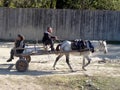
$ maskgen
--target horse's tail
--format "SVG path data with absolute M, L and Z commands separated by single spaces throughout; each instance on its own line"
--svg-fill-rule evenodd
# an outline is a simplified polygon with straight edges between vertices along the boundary
M 61 44 L 58 44 L 56 48 L 56 51 L 60 51 L 60 48 Z

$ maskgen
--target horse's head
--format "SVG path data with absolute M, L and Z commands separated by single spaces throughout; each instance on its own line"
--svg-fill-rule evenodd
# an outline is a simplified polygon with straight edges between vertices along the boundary
M 107 45 L 106 41 L 102 40 L 104 41 L 99 41 L 99 50 L 102 51 L 106 54 L 108 52 Z

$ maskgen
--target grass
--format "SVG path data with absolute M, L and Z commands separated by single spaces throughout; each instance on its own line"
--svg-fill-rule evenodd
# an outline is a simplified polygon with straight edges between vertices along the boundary
M 120 90 L 120 85 L 119 87 L 120 81 L 120 77 L 113 77 L 115 78 L 111 77 L 95 76 L 90 76 L 88 77 L 89 76 L 73 75 L 69 76 L 71 75 L 64 76 L 66 75 L 60 76 L 62 75 L 55 75 L 53 76 L 48 76 L 40 77 L 36 77 L 34 81 L 36 81 L 33 83 L 37 83 L 35 84 L 42 86 L 44 90 Z
M 7 82 L 11 84 L 9 85 L 19 85 L 23 84 L 23 85 L 24 86 L 24 84 L 27 85 L 29 86 L 29 85 L 37 86 L 43 88 L 39 90 L 120 90 L 120 77 L 111 77 L 105 76 L 99 75 L 101 76 L 96 76 L 80 75 L 53 75 L 51 76 L 37 76 L 33 77 L 29 76 L 25 76 L 24 78 L 20 77 L 19 79 L 19 75 L 17 79 L 14 77 L 6 77 L 2 80 L 0 80 L 0 81 L 4 83 L 3 84 Z M 22 87 L 20 88 L 26 88 L 24 87 Z M 37 87 L 36 90 L 38 90 Z M 31 87 L 33 87 L 31 86 L 30 86 Z

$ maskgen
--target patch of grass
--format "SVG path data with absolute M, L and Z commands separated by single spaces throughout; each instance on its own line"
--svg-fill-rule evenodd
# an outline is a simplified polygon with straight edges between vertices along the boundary
M 34 80 L 36 84 L 43 86 L 44 89 L 46 90 L 119 90 L 120 88 L 119 83 L 120 85 L 120 77 L 114 77 L 116 78 L 110 77 L 96 76 L 92 76 L 88 77 L 79 75 L 63 76 L 56 75 L 52 76 L 38 77 L 34 78 L 37 80 Z M 92 83 L 91 85 L 87 85 L 87 82 L 85 81 L 89 81 L 90 79 L 90 83 Z M 94 89 L 93 88 L 94 86 Z
M 85 78 L 82 76 L 81 77 L 75 76 L 76 77 L 72 76 L 61 76 L 56 75 L 52 76 L 46 77 L 39 78 L 41 77 L 36 78 L 40 81 L 36 82 L 38 84 L 42 84 L 46 86 L 51 86 L 52 86 L 51 88 L 53 89 L 51 90 L 67 90 L 65 89 L 69 90 L 67 89 L 71 90 L 75 89 L 78 90 L 82 88 L 81 84 L 82 86 L 84 83 Z M 56 88 L 54 87 L 56 87 L 58 88 Z M 47 89 L 46 87 L 45 89 Z M 53 88 L 52 87 L 53 87 L 55 88 Z

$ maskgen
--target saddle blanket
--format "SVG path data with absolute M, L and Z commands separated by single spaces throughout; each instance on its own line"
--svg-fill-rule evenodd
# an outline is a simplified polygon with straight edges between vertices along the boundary
M 73 44 L 71 46 L 72 50 L 85 51 L 83 50 L 87 51 L 85 50 L 91 50 L 89 51 L 94 52 L 94 47 L 90 41 L 78 40 L 71 43 Z

